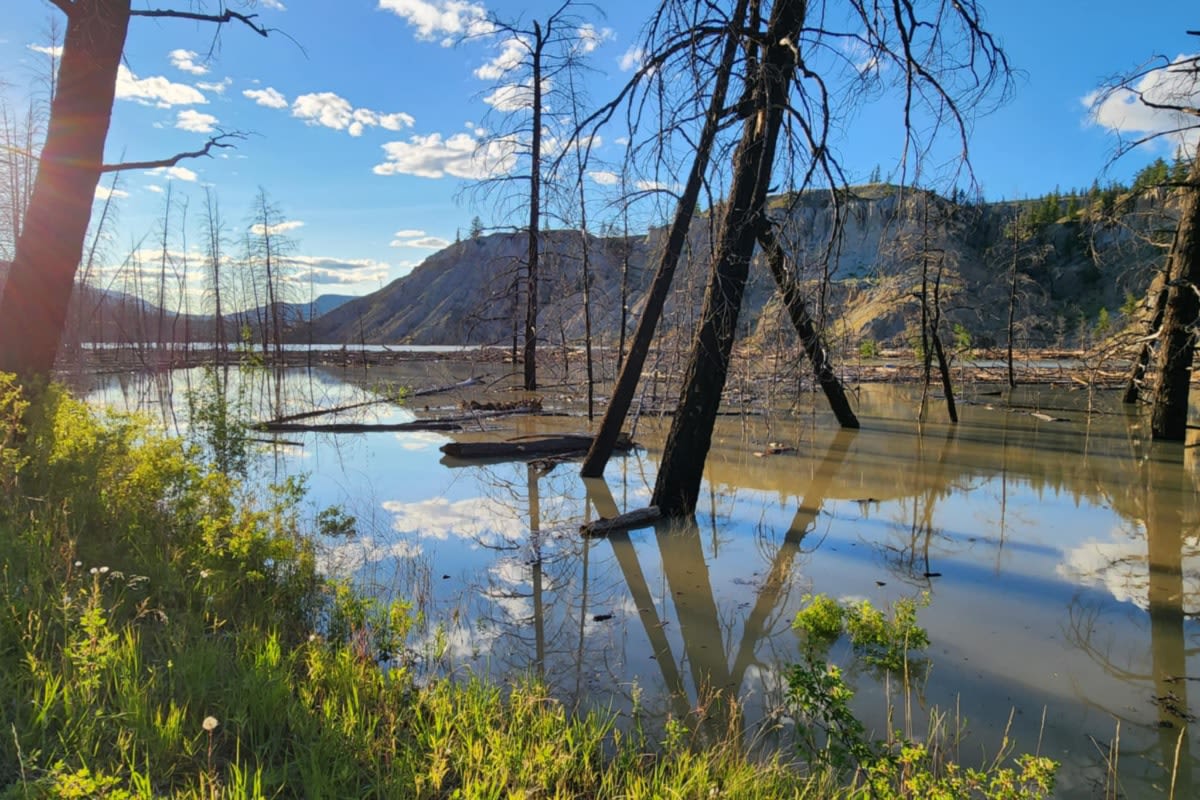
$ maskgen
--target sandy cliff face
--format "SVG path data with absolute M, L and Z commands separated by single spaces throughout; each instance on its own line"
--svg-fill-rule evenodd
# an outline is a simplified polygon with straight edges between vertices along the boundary
M 865 339 L 902 342 L 920 316 L 917 300 L 924 265 L 930 292 L 940 265 L 942 305 L 948 333 L 958 323 L 980 344 L 1003 338 L 1012 259 L 1004 233 L 1023 205 L 1019 203 L 958 205 L 932 194 L 879 185 L 860 188 L 836 205 L 827 193 L 773 198 L 771 214 L 780 223 L 797 275 L 809 290 L 813 311 L 822 314 L 831 336 L 853 344 Z M 517 320 L 524 321 L 524 236 L 513 232 L 459 242 L 433 255 L 411 273 L 375 293 L 342 306 L 316 321 L 313 336 L 318 341 L 429 344 L 504 344 L 512 339 L 514 312 L 513 285 L 518 286 Z M 1170 209 L 1164 198 L 1150 198 L 1127 210 L 1122 224 L 1100 224 L 1081 214 L 1042 226 L 1019 260 L 1019 315 L 1030 345 L 1073 340 L 1105 308 L 1114 317 L 1128 292 L 1142 293 L 1158 253 L 1142 235 L 1170 227 Z M 665 229 L 628 239 L 589 237 L 593 331 L 608 342 L 617 339 L 622 265 L 627 259 L 631 330 L 636 321 L 665 237 Z M 582 303 L 582 242 L 578 231 L 550 231 L 543 234 L 540 326 L 544 342 L 579 342 L 584 326 Z M 710 214 L 697 216 L 666 313 L 665 330 L 689 335 L 700 309 L 711 251 Z M 754 266 L 739 326 L 742 335 L 769 335 L 787 324 L 765 265 Z

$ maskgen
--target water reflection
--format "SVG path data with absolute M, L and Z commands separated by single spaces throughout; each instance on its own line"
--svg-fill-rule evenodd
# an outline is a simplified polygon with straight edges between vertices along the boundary
M 439 465 L 441 434 L 304 435 L 301 450 L 284 453 L 285 466 L 309 473 L 314 507 L 341 502 L 360 518 L 362 533 L 325 562 L 376 591 L 414 598 L 429 620 L 418 646 L 432 671 L 541 675 L 563 699 L 656 720 L 685 718 L 698 737 L 734 726 L 757 738 L 763 721 L 777 721 L 786 664 L 798 656 L 790 623 L 806 591 L 867 598 L 880 605 L 927 588 L 933 601 L 921 616 L 931 634 L 930 677 L 916 701 L 956 709 L 969 723 L 973 751 L 995 752 L 1013 713 L 1011 733 L 1022 748 L 1036 747 L 1064 762 L 1059 795 L 1089 797 L 1107 782 L 1104 760 L 1118 733 L 1122 789 L 1132 797 L 1168 789 L 1174 772 L 1177 797 L 1193 796 L 1196 751 L 1189 686 L 1197 671 L 1194 615 L 1200 594 L 1196 449 L 1150 445 L 1138 419 L 1113 405 L 1089 417 L 1083 393 L 1028 389 L 1010 408 L 987 396 L 963 407 L 961 426 L 914 423 L 917 396 L 891 387 L 864 387 L 859 398 L 863 430 L 844 433 L 819 414 L 722 419 L 707 467 L 703 511 L 693 520 L 588 542 L 577 535 L 579 522 L 647 504 L 665 424 L 643 418 L 638 438 L 650 448 L 613 461 L 603 481 L 582 481 L 571 464 L 546 470 L 520 463 L 446 469 Z M 576 432 L 586 425 L 577 417 L 527 417 L 496 421 L 477 437 Z M 888 724 L 884 689 L 870 674 L 855 674 L 859 711 L 876 732 Z M 370 387 L 327 374 L 303 377 L 328 397 L 369 396 Z M 797 452 L 757 458 L 767 440 L 789 443 Z M 736 706 L 713 699 L 719 691 L 741 699 Z M 411 412 L 375 409 L 389 419 Z M 787 748 L 785 734 L 768 741 Z

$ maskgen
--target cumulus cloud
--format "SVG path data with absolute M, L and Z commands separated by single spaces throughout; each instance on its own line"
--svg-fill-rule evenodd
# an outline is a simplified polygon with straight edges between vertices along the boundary
M 458 133 L 445 138 L 440 133 L 414 136 L 407 140 L 384 143 L 385 161 L 372 169 L 377 175 L 404 174 L 436 179 L 448 176 L 467 179 L 480 179 L 509 173 L 515 168 L 518 145 L 513 138 L 502 138 L 482 144 L 468 133 Z
M 1151 106 L 1174 106 L 1193 109 L 1200 108 L 1200 63 L 1197 55 L 1180 55 L 1168 66 L 1148 72 L 1130 88 L 1124 88 L 1109 92 L 1097 91 L 1082 98 L 1082 102 L 1088 109 L 1091 122 L 1120 134 L 1141 137 L 1170 134 L 1173 144 L 1194 147 L 1200 134 L 1196 117 L 1183 111 Z
M 164 189 L 160 186 L 156 184 L 150 184 L 145 187 L 147 191 L 149 191 L 153 193 L 160 194 L 164 192 Z
M 175 83 L 162 76 L 139 78 L 123 64 L 118 66 L 118 74 L 116 86 L 116 97 L 163 108 L 179 105 L 194 105 L 207 103 L 205 96 L 194 87 L 185 84 Z
M 608 171 L 589 171 L 588 174 L 591 179 L 599 185 L 608 186 L 617 185 L 620 181 L 620 177 L 615 173 Z
M 226 89 L 233 84 L 232 78 L 227 77 L 218 82 L 196 82 L 196 88 L 203 91 L 210 91 L 219 94 L 223 94 Z
M 533 94 L 532 85 L 528 83 L 521 83 L 500 86 L 483 98 L 484 102 L 502 112 L 516 111 L 531 108 L 533 104 Z M 549 81 L 542 81 L 542 88 L 543 97 L 550 91 Z
M 488 62 L 474 71 L 475 76 L 484 80 L 497 80 L 520 65 L 522 61 L 530 51 L 529 45 L 519 37 L 511 37 L 498 44 L 499 54 Z
M 49 46 L 33 44 L 26 45 L 29 50 L 55 58 L 61 58 L 63 51 L 62 45 Z
M 269 9 L 281 11 L 286 11 L 286 6 L 279 0 L 260 0 L 260 4 L 264 7 Z
M 157 175 L 164 175 L 169 178 L 189 182 L 195 182 L 198 177 L 194 171 L 185 167 L 177 166 L 170 166 L 172 167 L 158 168 L 150 171 L 146 174 Z
M 272 87 L 264 89 L 253 89 L 243 90 L 242 95 L 254 101 L 258 105 L 270 108 L 279 109 L 287 108 L 289 103 L 284 95 Z
M 198 54 L 193 51 L 185 49 L 175 49 L 168 54 L 168 58 L 173 66 L 182 71 L 195 75 L 203 75 L 209 72 L 208 67 L 196 61 Z
M 577 30 L 578 37 L 576 47 L 576 51 L 582 54 L 590 54 L 602 44 L 614 36 L 612 29 L 608 28 L 597 29 L 592 23 L 586 23 Z
M 388 130 L 396 131 L 413 125 L 414 121 L 413 117 L 405 113 L 384 114 L 364 108 L 356 108 L 347 100 L 332 92 L 301 94 L 292 104 L 292 116 L 303 120 L 309 125 L 319 125 L 336 130 L 346 130 L 351 136 L 360 137 L 366 127 L 382 127 Z
M 631 47 L 622 54 L 618 61 L 619 68 L 623 71 L 632 71 L 641 67 L 644 61 L 645 53 L 643 48 L 635 45 Z
M 305 223 L 303 221 L 289 220 L 265 226 L 260 223 L 250 226 L 250 232 L 254 235 L 262 236 L 265 233 L 275 235 L 285 233 L 302 227 Z
M 424 40 L 437 40 L 440 36 L 443 46 L 451 46 L 457 37 L 485 35 L 495 30 L 494 24 L 488 19 L 487 10 L 482 4 L 461 0 L 379 0 L 379 8 L 397 15 L 415 29 L 417 37 Z
M 446 248 L 451 244 L 448 240 L 433 236 L 428 236 L 419 238 L 407 240 L 396 239 L 389 244 L 393 247 L 410 247 L 424 249 L 440 250 Z
M 95 199 L 102 201 L 111 198 L 117 199 L 129 197 L 129 192 L 119 189 L 111 189 L 107 186 L 97 184 L 94 194 Z
M 209 114 L 198 112 L 192 108 L 178 112 L 175 127 L 182 130 L 199 133 L 211 133 L 218 121 L 216 117 Z
M 396 232 L 394 236 L 398 239 L 420 237 L 427 235 L 424 230 L 410 229 L 405 229 Z

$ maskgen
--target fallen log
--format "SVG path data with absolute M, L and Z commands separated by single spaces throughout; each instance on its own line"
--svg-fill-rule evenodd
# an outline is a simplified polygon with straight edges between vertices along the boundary
M 443 454 L 455 459 L 526 460 L 556 456 L 585 455 L 593 441 L 592 435 L 578 434 L 568 434 L 535 438 L 524 437 L 518 440 L 495 442 L 450 442 L 439 448 Z M 614 449 L 621 451 L 627 451 L 633 448 L 634 444 L 627 434 L 621 434 Z
M 471 377 L 463 381 L 457 383 L 418 390 L 408 392 L 406 397 L 412 398 L 444 393 L 479 385 L 483 383 L 482 377 Z
M 405 423 L 383 423 L 379 424 L 367 423 L 286 423 L 266 422 L 255 426 L 256 430 L 273 433 L 296 432 L 357 433 L 419 431 L 462 431 L 460 423 L 435 420 L 426 421 L 419 420 Z
M 658 506 L 649 506 L 612 517 L 599 519 L 583 524 L 580 528 L 580 533 L 586 537 L 601 537 L 614 532 L 631 530 L 650 526 L 662 518 Z

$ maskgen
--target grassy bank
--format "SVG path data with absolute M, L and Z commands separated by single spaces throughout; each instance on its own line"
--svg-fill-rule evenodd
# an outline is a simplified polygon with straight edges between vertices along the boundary
M 571 714 L 533 682 L 501 687 L 470 681 L 417 684 L 405 666 L 405 644 L 413 613 L 405 605 L 380 606 L 317 574 L 310 532 L 320 526 L 344 526 L 336 514 L 303 519 L 298 482 L 253 492 L 237 479 L 212 469 L 196 446 L 160 435 L 133 418 L 99 416 L 55 389 L 31 408 L 9 381 L 0 384 L 0 798 L 95 797 L 374 797 L 386 798 L 697 797 L 1042 797 L 1053 767 L 1040 759 L 973 772 L 945 764 L 912 743 L 871 744 L 835 760 L 811 757 L 804 769 L 789 757 L 763 763 L 744 756 L 739 735 L 700 745 L 674 727 L 664 742 L 651 740 L 634 724 L 618 730 L 610 719 Z M 796 714 L 845 726 L 843 690 L 812 664 L 796 679 Z M 821 700 L 843 705 L 822 711 Z

